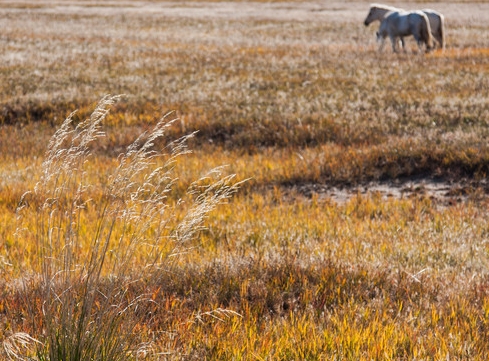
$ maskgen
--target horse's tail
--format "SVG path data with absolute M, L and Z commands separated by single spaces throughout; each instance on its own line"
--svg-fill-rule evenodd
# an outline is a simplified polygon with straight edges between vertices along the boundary
M 421 14 L 423 19 L 421 23 L 421 34 L 420 34 L 422 39 L 425 43 L 427 47 L 427 51 L 433 48 L 433 38 L 432 36 L 430 24 L 428 18 L 425 14 Z

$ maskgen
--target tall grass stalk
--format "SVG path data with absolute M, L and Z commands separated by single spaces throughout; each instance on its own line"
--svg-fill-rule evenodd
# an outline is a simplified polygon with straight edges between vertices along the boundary
M 100 184 L 89 184 L 85 168 L 90 159 L 92 144 L 104 135 L 101 125 L 118 96 L 106 96 L 99 103 L 89 118 L 75 126 L 72 113 L 51 139 L 43 166 L 43 174 L 33 192 L 24 196 L 19 209 L 20 214 L 30 210 L 36 212 L 37 222 L 34 229 L 27 228 L 35 237 L 39 259 L 40 280 L 38 288 L 42 318 L 31 317 L 42 344 L 37 351 L 39 360 L 82 361 L 86 360 L 113 361 L 135 358 L 140 342 L 134 329 L 146 315 L 142 311 L 146 303 L 156 302 L 144 294 L 134 294 L 128 291 L 130 286 L 148 277 L 160 277 L 164 267 L 169 265 L 173 256 L 183 251 L 202 227 L 207 214 L 230 197 L 239 187 L 233 176 L 223 176 L 219 168 L 191 184 L 186 195 L 178 199 L 169 197 L 177 180 L 174 174 L 174 165 L 178 158 L 188 152 L 186 136 L 170 143 L 162 150 L 156 150 L 173 121 L 164 116 L 151 132 L 142 134 L 119 158 L 118 166 L 112 174 L 101 180 Z M 87 217 L 87 208 L 97 209 L 97 218 L 93 220 Z M 30 307 L 32 316 L 39 313 L 33 303 Z M 34 206 L 27 206 L 27 198 Z

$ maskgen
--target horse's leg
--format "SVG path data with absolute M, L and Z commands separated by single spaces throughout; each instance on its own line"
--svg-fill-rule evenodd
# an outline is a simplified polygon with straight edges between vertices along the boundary
M 401 45 L 403 47 L 401 48 L 405 50 L 405 42 L 404 37 L 401 36 L 400 39 Z
M 422 42 L 421 40 L 417 42 L 418 46 L 419 53 L 423 53 L 423 40 Z
M 380 34 L 379 30 L 378 32 L 377 30 L 376 35 L 377 42 L 380 42 L 380 45 L 378 51 L 381 52 L 382 52 L 385 44 L 385 36 Z
M 420 37 L 416 34 L 413 34 L 414 37 L 416 41 L 418 48 L 418 50 L 421 54 L 422 50 L 422 41 Z
M 439 45 L 440 48 L 443 49 L 443 39 L 442 35 L 440 31 L 440 30 L 439 28 L 436 32 L 436 33 L 434 37 L 437 41 Z
M 413 31 L 413 34 L 412 34 L 416 41 L 418 48 L 418 50 L 421 54 L 423 51 L 422 46 L 424 45 L 422 44 L 427 42 L 424 40 L 422 35 L 420 31 L 419 30 L 417 31 Z
M 377 51 L 382 52 L 385 45 L 385 38 L 382 38 L 380 41 L 381 43 L 379 47 L 379 50 Z
M 423 53 L 423 44 L 427 45 L 426 46 L 426 50 L 427 52 L 429 51 L 428 44 L 427 42 L 420 37 L 416 38 L 416 39 L 418 47 L 419 53 Z
M 397 40 L 397 36 L 390 35 L 391 42 L 392 44 L 392 48 L 394 53 L 397 53 L 396 44 Z

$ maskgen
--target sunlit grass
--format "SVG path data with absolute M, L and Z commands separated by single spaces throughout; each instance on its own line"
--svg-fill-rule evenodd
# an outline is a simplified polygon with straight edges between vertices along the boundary
M 466 24 L 449 16 L 447 23 L 447 49 L 422 56 L 409 49 L 402 54 L 378 53 L 374 37 L 375 27 L 365 28 L 360 18 L 325 21 L 321 17 L 330 5 L 319 2 L 309 21 L 292 18 L 167 16 L 160 12 L 137 13 L 138 6 L 90 4 L 86 11 L 61 13 L 47 2 L 40 4 L 0 4 L 8 16 L 3 18 L 0 95 L 0 286 L 0 341 L 13 350 L 31 355 L 34 344 L 23 346 L 24 334 L 41 341 L 47 338 L 41 327 L 34 327 L 47 308 L 39 283 L 38 239 L 32 230 L 39 221 L 39 213 L 15 213 L 19 205 L 34 207 L 44 198 L 23 198 L 31 204 L 19 203 L 25 191 L 33 189 L 46 170 L 43 164 L 50 137 L 74 109 L 73 129 L 91 114 L 99 99 L 108 94 L 127 94 L 111 108 L 101 127 L 105 134 L 90 146 L 90 157 L 83 163 L 84 205 L 77 218 L 79 258 L 87 255 L 100 218 L 100 205 L 123 153 L 141 133 L 150 131 L 169 110 L 176 120 L 155 147 L 196 131 L 188 143 L 192 152 L 171 166 L 175 181 L 167 196 L 168 206 L 178 206 L 170 222 L 173 226 L 184 217 L 187 202 L 180 203 L 188 187 L 211 169 L 225 165 L 225 173 L 236 174 L 236 182 L 248 179 L 234 197 L 208 214 L 200 231 L 157 277 L 147 277 L 144 246 L 136 253 L 124 269 L 125 279 L 102 282 L 100 290 L 123 284 L 127 302 L 144 295 L 150 302 L 126 316 L 139 343 L 131 359 L 190 360 L 314 360 L 487 359 L 489 234 L 486 194 L 489 152 L 486 139 L 489 134 L 487 27 L 478 17 Z M 425 194 L 414 185 L 410 191 L 402 192 L 403 182 L 415 179 L 457 184 L 458 188 L 446 191 L 442 199 Z M 370 181 L 401 187 L 400 197 L 369 190 Z M 334 186 L 344 189 L 346 196 L 335 198 L 330 188 Z M 141 236 L 150 241 L 156 232 L 150 226 Z M 168 254 L 175 250 L 168 244 L 159 251 Z M 124 227 L 115 226 L 114 233 L 121 236 Z M 181 6 L 206 6 L 196 1 Z M 108 259 L 117 266 L 115 251 Z M 346 1 L 337 11 L 354 5 Z M 137 224 L 124 229 L 137 231 Z

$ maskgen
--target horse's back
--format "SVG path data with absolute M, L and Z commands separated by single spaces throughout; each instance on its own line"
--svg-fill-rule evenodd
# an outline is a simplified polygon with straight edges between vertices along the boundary
M 431 9 L 422 9 L 421 11 L 427 15 L 428 16 L 440 18 L 441 18 L 445 17 L 439 12 L 435 10 Z
M 430 9 L 422 9 L 421 11 L 426 14 L 433 28 L 434 26 L 435 28 L 443 25 L 444 17 L 442 14 L 434 10 Z
M 424 19 L 425 21 L 428 17 L 423 11 L 419 10 L 415 10 L 410 12 L 407 14 L 409 20 L 411 24 L 416 24 L 423 21 Z
M 384 20 L 386 29 L 389 29 L 389 31 L 392 35 L 401 36 L 408 35 L 410 30 L 410 25 L 409 16 L 411 12 L 399 9 L 400 10 L 389 12 Z

